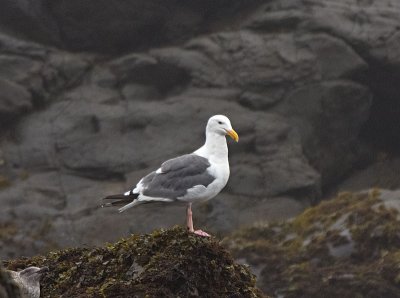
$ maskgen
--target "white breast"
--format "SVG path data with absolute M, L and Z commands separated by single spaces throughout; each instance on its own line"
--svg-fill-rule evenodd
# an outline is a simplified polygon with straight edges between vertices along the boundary
M 211 166 L 206 170 L 213 176 L 217 178 L 206 187 L 202 185 L 198 185 L 188 190 L 184 196 L 177 198 L 179 201 L 190 202 L 201 202 L 206 201 L 216 196 L 224 188 L 228 181 L 230 172 L 229 168 L 229 164 L 227 161 L 222 163 L 211 162 Z

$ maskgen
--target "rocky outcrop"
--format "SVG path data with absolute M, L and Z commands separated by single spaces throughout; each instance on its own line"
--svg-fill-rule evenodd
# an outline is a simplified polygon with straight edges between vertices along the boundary
M 33 3 L 26 0 L 11 1 L 7 0 L 2 0 L 2 10 L 0 14 L 0 23 L 11 32 L 45 43 L 64 47 L 70 50 L 91 51 L 106 53 L 119 53 L 125 51 L 142 49 L 169 43 L 177 43 L 185 41 L 194 35 L 213 31 L 228 23 L 233 23 L 254 9 L 260 0 L 236 0 L 230 1 L 224 0 L 216 2 L 208 0 L 202 1 L 193 0 L 184 2 L 152 0 L 146 1 L 136 0 L 127 2 L 119 1 L 112 4 L 107 1 L 53 1 L 49 2 L 40 0 Z M 24 22 L 17 22 L 17 16 L 24 17 Z
M 7 262 L 8 268 L 14 270 L 32 265 L 41 266 L 48 266 L 49 270 L 41 281 L 41 297 L 133 297 L 193 297 L 197 296 L 206 297 L 264 297 L 255 286 L 255 278 L 245 266 L 236 264 L 228 252 L 221 247 L 216 240 L 197 236 L 178 227 L 164 231 L 156 231 L 149 235 L 133 235 L 125 239 L 96 248 L 73 248 L 65 250 L 51 252 L 45 256 L 37 256 L 29 259 L 25 258 Z
M 298 297 L 362 297 L 396 297 L 400 295 L 399 277 L 400 237 L 398 232 L 400 227 L 400 191 L 374 190 L 357 193 L 341 193 L 335 198 L 321 203 L 315 207 L 308 209 L 291 221 L 256 225 L 242 230 L 223 241 L 232 250 L 234 255 L 243 262 L 249 263 L 257 274 L 260 288 L 271 296 Z
M 196 222 L 215 233 L 225 234 L 242 225 L 267 218 L 288 218 L 318 200 L 357 167 L 365 166 L 374 161 L 375 146 L 369 144 L 384 127 L 396 120 L 400 110 L 397 99 L 398 49 L 399 6 L 396 1 L 368 1 L 362 5 L 357 0 L 325 1 L 228 1 L 189 1 L 184 4 L 178 1 L 135 1 L 114 3 L 85 1 L 4 1 L 0 19 L 0 198 L 0 243 L 4 248 L 1 256 L 30 255 L 58 247 L 96 244 L 117 239 L 131 232 L 149 232 L 155 228 L 168 227 L 183 222 L 184 207 L 145 206 L 126 214 L 117 214 L 110 210 L 97 210 L 100 197 L 129 189 L 143 175 L 159 166 L 164 160 L 193 150 L 203 142 L 205 121 L 213 114 L 227 113 L 240 136 L 240 143 L 230 146 L 231 179 L 225 191 L 216 199 L 200 207 L 195 207 Z M 395 127 L 385 137 L 400 133 Z M 91 14 L 85 13 L 90 6 Z

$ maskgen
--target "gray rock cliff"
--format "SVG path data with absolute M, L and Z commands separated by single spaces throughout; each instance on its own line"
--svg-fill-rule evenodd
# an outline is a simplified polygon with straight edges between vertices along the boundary
M 207 204 L 195 207 L 196 223 L 214 233 L 227 233 L 242 225 L 263 219 L 289 218 L 323 197 L 325 193 L 353 172 L 354 168 L 372 164 L 377 150 L 373 141 L 385 131 L 389 141 L 400 129 L 386 130 L 400 112 L 396 79 L 399 75 L 400 25 L 400 6 L 395 0 L 377 1 L 342 0 L 338 1 L 217 1 L 142 1 L 118 2 L 99 1 L 2 1 L 0 28 L 0 188 L 0 242 L 2 258 L 44 252 L 51 248 L 111 241 L 132 232 L 148 232 L 153 229 L 183 223 L 184 207 L 143 206 L 123 215 L 111 210 L 98 210 L 99 198 L 128 189 L 143 175 L 159 166 L 160 162 L 195 149 L 204 141 L 204 125 L 209 116 L 219 113 L 228 115 L 241 138 L 238 144 L 230 144 L 231 179 L 224 192 Z M 396 146 L 395 141 L 384 145 Z

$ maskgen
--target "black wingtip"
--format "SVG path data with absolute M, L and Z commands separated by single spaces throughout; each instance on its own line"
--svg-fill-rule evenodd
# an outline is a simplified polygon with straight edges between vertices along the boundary
M 116 200 L 122 199 L 126 198 L 125 199 L 130 197 L 131 196 L 127 196 L 123 194 L 117 194 L 115 195 L 111 195 L 103 198 L 102 200 Z
M 112 201 L 110 202 L 106 202 L 101 205 L 101 208 L 109 207 L 122 206 L 132 202 L 133 200 L 137 198 L 138 195 L 136 194 L 131 194 L 127 195 L 121 194 L 117 194 L 115 195 L 111 195 L 103 198 L 102 200 L 105 201 Z

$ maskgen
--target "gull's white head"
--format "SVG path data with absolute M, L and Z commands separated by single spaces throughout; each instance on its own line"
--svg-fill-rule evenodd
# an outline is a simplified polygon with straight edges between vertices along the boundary
M 19 272 L 13 271 L 8 271 L 11 275 L 13 279 L 18 285 L 21 291 L 22 296 L 25 297 L 40 298 L 40 279 L 43 273 L 49 271 L 48 267 L 44 267 L 40 268 L 31 266 Z
M 21 279 L 29 281 L 39 281 L 43 273 L 48 271 L 49 270 L 48 267 L 42 267 L 42 268 L 31 266 L 33 267 L 29 267 L 19 272 L 18 273 Z
M 206 129 L 206 133 L 213 133 L 218 134 L 223 136 L 228 135 L 238 143 L 239 137 L 238 135 L 232 127 L 230 120 L 225 116 L 223 115 L 213 115 L 208 121 Z

